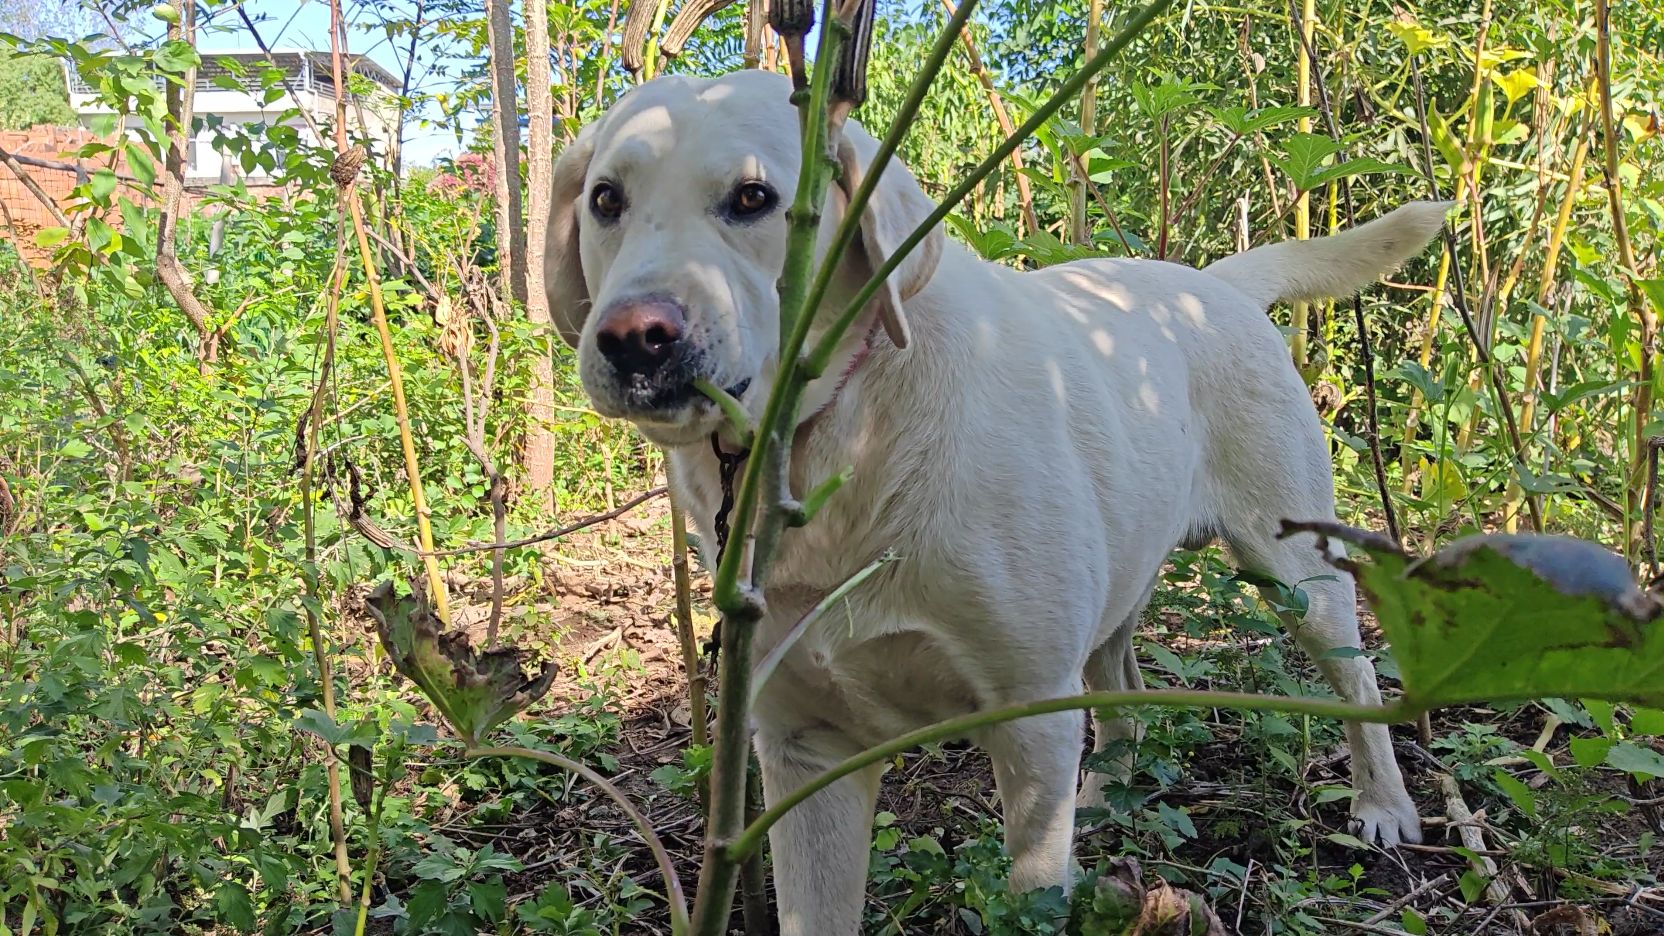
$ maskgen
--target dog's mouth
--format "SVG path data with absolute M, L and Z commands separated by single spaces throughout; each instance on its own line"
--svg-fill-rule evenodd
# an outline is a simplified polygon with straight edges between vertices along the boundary
M 656 386 L 645 382 L 621 387 L 626 416 L 634 422 L 664 425 L 686 425 L 691 421 L 704 421 L 700 418 L 719 412 L 719 404 L 696 387 L 693 379 L 689 378 L 667 385 L 661 382 Z M 735 401 L 742 401 L 753 383 L 753 378 L 747 377 L 726 386 L 722 390 Z

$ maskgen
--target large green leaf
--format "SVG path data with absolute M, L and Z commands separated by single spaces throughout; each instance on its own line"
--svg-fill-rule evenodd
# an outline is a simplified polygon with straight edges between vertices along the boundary
M 1339 560 L 1355 576 L 1390 643 L 1401 671 L 1406 706 L 1420 710 L 1459 703 L 1574 697 L 1657 706 L 1664 704 L 1664 626 L 1659 625 L 1660 600 L 1636 587 L 1624 559 L 1595 544 L 1565 536 L 1487 534 L 1458 540 L 1428 559 L 1411 558 L 1383 537 L 1335 524 L 1285 524 L 1285 530 L 1305 530 L 1341 539 L 1359 548 L 1369 561 Z
M 466 633 L 445 630 L 419 589 L 408 596 L 396 596 L 391 581 L 384 581 L 370 595 L 366 604 L 376 622 L 378 633 L 396 668 L 419 686 L 467 745 L 476 746 L 492 728 L 529 706 L 548 691 L 556 671 L 546 666 L 534 677 L 528 678 L 521 665 L 521 651 L 514 647 L 475 652 Z

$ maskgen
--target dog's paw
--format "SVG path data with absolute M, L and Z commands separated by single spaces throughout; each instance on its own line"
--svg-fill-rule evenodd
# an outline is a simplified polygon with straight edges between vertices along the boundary
M 1418 844 L 1422 841 L 1421 821 L 1413 801 L 1402 791 L 1390 794 L 1360 791 L 1354 802 L 1352 822 L 1358 836 L 1366 843 L 1390 847 L 1405 843 Z

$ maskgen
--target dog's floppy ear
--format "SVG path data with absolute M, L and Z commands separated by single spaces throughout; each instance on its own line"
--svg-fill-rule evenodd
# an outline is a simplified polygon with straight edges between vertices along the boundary
M 862 215 L 860 226 L 860 244 L 853 251 L 868 275 L 880 268 L 894 250 L 936 207 L 901 161 L 892 157 Z M 944 236 L 939 225 L 902 261 L 874 297 L 880 319 L 890 340 L 898 347 L 906 347 L 910 340 L 910 331 L 902 304 L 923 289 L 933 275 L 941 255 Z M 837 151 L 841 170 L 839 184 L 847 200 L 859 185 L 877 151 L 878 143 L 854 122 L 845 125 Z
M 562 339 L 575 348 L 590 305 L 590 299 L 580 260 L 578 214 L 585 196 L 584 186 L 588 168 L 595 149 L 594 124 L 585 127 L 561 153 L 554 165 L 544 265 L 545 289 L 552 321 Z

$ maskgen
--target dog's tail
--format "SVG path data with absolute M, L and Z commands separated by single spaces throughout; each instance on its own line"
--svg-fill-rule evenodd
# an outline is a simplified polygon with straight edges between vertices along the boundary
M 1336 235 L 1306 240 L 1290 240 L 1263 246 L 1221 259 L 1203 269 L 1244 292 L 1263 309 L 1278 301 L 1294 302 L 1346 296 L 1393 270 L 1418 253 L 1439 230 L 1452 202 L 1411 202 L 1374 221 Z

